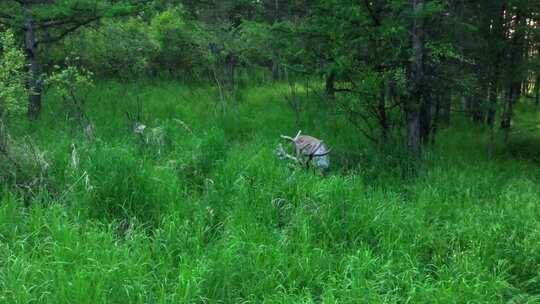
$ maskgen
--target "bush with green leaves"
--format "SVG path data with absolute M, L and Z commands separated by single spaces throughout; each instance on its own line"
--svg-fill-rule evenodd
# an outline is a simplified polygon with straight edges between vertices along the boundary
M 93 87 L 93 73 L 87 69 L 78 67 L 75 65 L 69 65 L 63 69 L 58 66 L 55 66 L 55 70 L 46 78 L 45 83 L 48 86 L 53 88 L 56 95 L 62 99 L 64 109 L 66 112 L 67 118 L 76 124 L 80 125 L 86 132 L 89 127 L 91 128 L 91 124 L 86 114 L 86 101 L 88 97 L 89 89 Z M 71 61 L 68 57 L 66 61 Z
M 0 33 L 0 117 L 0 121 L 5 115 L 25 113 L 27 108 L 28 91 L 26 87 L 27 75 L 27 71 L 24 51 L 17 45 L 15 36 L 12 30 L 7 30 Z
M 99 76 L 127 78 L 134 78 L 143 76 L 149 72 L 149 64 L 156 55 L 157 48 L 149 36 L 149 25 L 139 18 L 131 18 L 124 20 L 104 21 L 96 28 L 85 28 L 68 37 L 62 45 L 54 46 L 48 56 L 51 67 L 55 64 L 62 65 L 66 56 L 76 56 L 80 58 L 79 65 L 87 68 Z
M 203 55 L 196 41 L 197 29 L 197 25 L 190 22 L 181 8 L 176 8 L 164 11 L 158 14 L 151 20 L 150 27 L 150 34 L 153 42 L 157 47 L 157 52 L 154 58 L 154 65 L 171 76 L 179 76 L 183 75 L 187 72 L 192 73 L 200 72 L 205 67 Z
M 13 139 L 9 132 L 7 120 L 16 116 L 26 113 L 29 92 L 26 86 L 28 74 L 24 51 L 17 45 L 14 32 L 10 30 L 0 32 L 0 184 L 4 185 L 13 186 L 28 195 L 37 192 L 47 181 L 46 177 L 48 165 L 45 154 L 32 145 L 30 141 L 23 142 Z

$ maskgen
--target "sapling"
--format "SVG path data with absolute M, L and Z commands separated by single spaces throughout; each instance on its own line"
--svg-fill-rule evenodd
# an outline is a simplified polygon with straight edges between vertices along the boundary
M 68 64 L 64 69 L 55 65 L 55 70 L 45 80 L 46 85 L 55 89 L 55 93 L 62 99 L 67 118 L 82 130 L 87 138 L 93 138 L 94 134 L 94 127 L 87 115 L 86 110 L 89 89 L 94 86 L 93 77 L 93 73 L 90 71 L 72 64 Z M 71 63 L 70 59 L 66 57 L 66 62 Z

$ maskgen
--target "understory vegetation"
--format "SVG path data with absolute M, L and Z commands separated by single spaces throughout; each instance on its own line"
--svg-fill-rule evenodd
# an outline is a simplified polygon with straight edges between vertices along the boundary
M 298 125 L 281 93 L 285 86 L 250 86 L 242 91 L 243 99 L 236 110 L 225 115 L 216 109 L 212 91 L 208 87 L 178 85 L 172 82 L 136 82 L 125 84 L 109 81 L 97 83 L 90 93 L 88 115 L 96 125 L 93 139 L 75 131 L 69 115 L 52 92 L 46 96 L 43 117 L 39 122 L 12 121 L 12 134 L 26 134 L 25 140 L 45 151 L 46 169 L 42 175 L 48 186 L 21 191 L 4 186 L 0 206 L 0 301 L 7 303 L 330 303 L 535 303 L 539 302 L 540 233 L 538 227 L 540 193 L 538 164 L 537 131 L 515 135 L 511 147 L 528 146 L 533 152 L 519 153 L 500 145 L 492 161 L 483 152 L 488 138 L 479 140 L 472 124 L 456 115 L 453 129 L 441 130 L 439 143 L 424 154 L 429 169 L 419 168 L 411 175 L 403 164 L 408 161 L 397 150 L 384 153 L 366 142 L 359 142 L 353 128 L 328 111 L 327 99 L 299 90 L 305 106 Z M 332 148 L 332 169 L 326 177 L 288 167 L 273 154 L 281 133 L 291 134 L 300 128 L 325 139 Z M 148 126 L 144 137 L 133 133 L 125 111 L 139 108 L 141 120 Z M 521 117 L 525 125 L 534 118 L 524 104 Z M 14 183 L 26 184 L 22 175 Z
M 0 303 L 341 303 L 540 303 L 540 1 L 522 0 L 113 0 L 0 0 Z

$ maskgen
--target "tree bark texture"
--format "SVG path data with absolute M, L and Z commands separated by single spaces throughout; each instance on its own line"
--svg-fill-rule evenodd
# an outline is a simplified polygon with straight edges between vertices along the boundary
M 408 149 L 413 157 L 419 158 L 421 154 L 421 122 L 422 92 L 422 88 L 424 77 L 424 32 L 423 23 L 421 19 L 420 14 L 424 6 L 424 0 L 411 0 L 413 9 L 414 19 L 412 23 L 411 36 L 411 41 L 413 53 L 410 69 L 409 89 L 410 93 L 409 99 L 406 110 L 407 124 L 407 143 Z
M 420 135 L 422 144 L 428 144 L 432 126 L 432 108 L 431 93 L 428 89 L 424 87 L 422 103 L 420 109 Z
M 38 55 L 38 50 L 36 40 L 34 33 L 34 26 L 31 8 L 28 4 L 24 6 L 24 36 L 25 48 L 30 71 L 30 75 L 29 86 L 30 92 L 28 112 L 29 117 L 34 119 L 38 117 L 41 110 L 41 105 L 42 85 L 40 77 L 40 65 Z

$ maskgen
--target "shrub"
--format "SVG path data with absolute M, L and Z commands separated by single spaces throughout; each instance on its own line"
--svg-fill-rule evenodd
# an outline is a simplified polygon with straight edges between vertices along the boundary
M 67 113 L 68 118 L 75 124 L 80 126 L 88 137 L 93 137 L 93 127 L 89 119 L 86 114 L 86 102 L 88 98 L 89 89 L 93 87 L 93 73 L 83 68 L 80 68 L 74 65 L 69 65 L 64 69 L 60 69 L 60 67 L 56 65 L 56 69 L 44 82 L 55 89 L 55 93 L 62 99 L 64 109 Z
M 28 91 L 26 87 L 27 74 L 25 56 L 23 50 L 17 46 L 13 31 L 8 30 L 4 32 L 0 32 L 0 120 L 7 115 L 24 113 L 27 108 Z
M 168 71 L 169 75 L 176 76 L 180 76 L 187 72 L 198 72 L 205 66 L 203 56 L 199 48 L 195 42 L 194 36 L 196 32 L 194 29 L 194 24 L 190 24 L 188 20 L 184 18 L 183 13 L 179 8 L 168 10 L 156 15 L 151 21 L 150 28 L 150 32 L 152 40 L 159 49 L 154 58 L 154 64 L 161 70 Z
M 149 70 L 149 62 L 155 55 L 156 47 L 150 38 L 148 30 L 148 25 L 143 21 L 137 18 L 131 18 L 124 21 L 106 21 L 101 24 L 98 31 L 90 28 L 81 29 L 77 34 L 69 36 L 66 40 L 64 44 L 55 48 L 51 55 L 52 59 L 50 64 L 62 65 L 66 56 L 76 56 L 80 58 L 79 63 L 99 76 L 116 76 L 122 78 L 144 76 Z
M 1 50 L 0 57 L 0 184 L 11 185 L 23 191 L 27 194 L 32 194 L 45 184 L 48 165 L 43 152 L 38 150 L 28 142 L 24 144 L 13 139 L 9 133 L 7 119 L 10 117 L 19 115 L 26 112 L 27 108 L 27 103 L 29 91 L 26 87 L 27 75 L 26 65 L 24 51 L 17 46 L 14 34 L 10 29 L 0 33 L 0 46 Z

